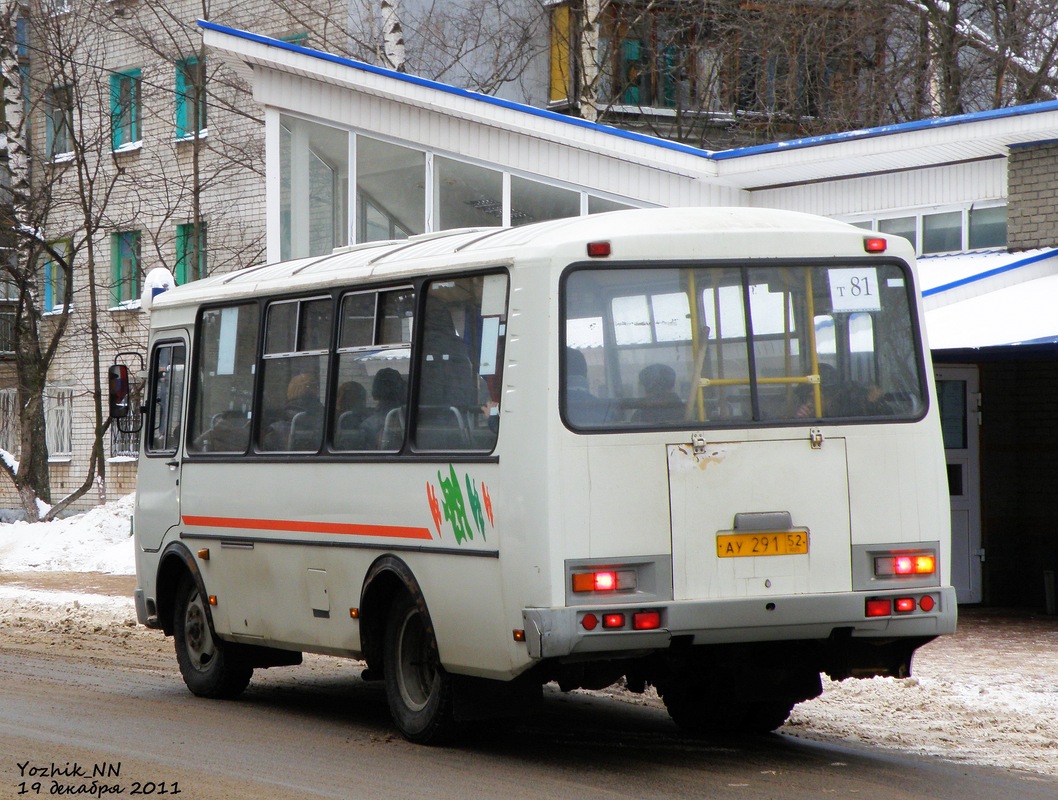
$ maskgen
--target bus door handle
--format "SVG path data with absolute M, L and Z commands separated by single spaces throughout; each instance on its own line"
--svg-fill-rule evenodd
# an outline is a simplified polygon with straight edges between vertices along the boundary
M 176 470 L 175 469 L 180 466 L 180 462 L 176 459 L 166 462 L 166 465 L 172 469 Z

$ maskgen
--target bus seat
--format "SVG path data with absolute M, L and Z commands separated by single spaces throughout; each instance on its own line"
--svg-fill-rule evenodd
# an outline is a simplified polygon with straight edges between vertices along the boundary
M 295 414 L 291 420 L 286 449 L 292 451 L 314 451 L 319 449 L 322 433 L 322 416 L 304 410 Z

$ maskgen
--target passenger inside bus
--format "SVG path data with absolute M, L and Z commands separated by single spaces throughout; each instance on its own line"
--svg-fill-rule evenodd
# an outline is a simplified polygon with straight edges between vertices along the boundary
M 376 404 L 374 412 L 365 419 L 360 427 L 363 438 L 363 448 L 368 449 L 391 449 L 397 444 L 392 441 L 398 431 L 402 436 L 403 426 L 402 412 L 407 393 L 405 379 L 396 369 L 388 367 L 379 370 L 372 382 L 372 397 Z
M 367 392 L 359 381 L 351 380 L 341 384 L 338 388 L 335 411 L 335 448 L 342 450 L 353 450 L 362 448 L 362 437 L 360 427 L 367 415 Z
M 566 407 L 569 420 L 576 425 L 596 425 L 612 421 L 614 415 L 611 402 L 593 395 L 589 386 L 587 362 L 583 353 L 575 348 L 566 347 Z
M 322 435 L 323 406 L 319 396 L 319 380 L 313 373 L 302 372 L 293 376 L 288 383 L 286 394 L 286 403 L 269 425 L 261 443 L 265 450 L 318 450 Z
M 676 374 L 671 366 L 660 363 L 654 363 L 643 368 L 639 374 L 639 383 L 644 397 L 636 402 L 637 407 L 632 416 L 631 421 L 636 424 L 652 424 L 682 420 L 684 415 L 684 403 L 675 392 Z

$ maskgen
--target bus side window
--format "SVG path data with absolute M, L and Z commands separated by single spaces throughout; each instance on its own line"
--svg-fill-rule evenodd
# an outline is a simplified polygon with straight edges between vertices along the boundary
M 355 291 L 342 296 L 340 305 L 337 356 L 337 395 L 330 411 L 331 447 L 338 451 L 398 451 L 403 444 L 407 402 L 411 339 L 414 317 L 415 292 L 410 286 L 382 291 Z
M 190 433 L 188 448 L 192 453 L 245 453 L 250 441 L 250 421 L 252 417 L 259 315 L 256 302 L 203 310 L 197 328 L 195 358 L 195 389 L 190 412 Z
M 178 449 L 182 420 L 182 413 L 185 372 L 185 346 L 181 341 L 159 344 L 154 351 L 152 363 L 147 451 L 158 453 L 173 453 Z
M 501 369 L 506 329 L 507 275 L 494 274 L 433 282 L 428 286 L 424 312 L 422 347 L 419 364 L 420 376 L 419 402 L 415 418 L 415 447 L 421 450 L 492 450 L 498 433 Z

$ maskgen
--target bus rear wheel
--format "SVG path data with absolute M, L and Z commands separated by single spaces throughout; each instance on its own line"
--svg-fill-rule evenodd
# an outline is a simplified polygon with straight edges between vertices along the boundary
M 197 696 L 213 698 L 232 698 L 241 693 L 249 684 L 253 670 L 243 662 L 220 640 L 214 636 L 210 622 L 207 602 L 195 581 L 186 575 L 179 584 L 175 605 L 173 633 L 177 660 L 183 678 L 190 691 Z
M 422 744 L 435 744 L 447 740 L 455 733 L 456 725 L 453 715 L 453 692 L 452 679 L 440 664 L 436 642 L 426 615 L 412 596 L 403 594 L 391 607 L 387 618 L 384 651 L 385 690 L 392 717 L 404 737 L 410 741 Z

